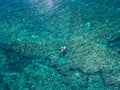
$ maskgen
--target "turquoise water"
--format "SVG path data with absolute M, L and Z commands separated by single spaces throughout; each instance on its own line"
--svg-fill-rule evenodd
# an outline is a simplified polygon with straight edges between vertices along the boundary
M 0 90 L 120 90 L 120 24 L 120 0 L 0 0 L 0 62 Z

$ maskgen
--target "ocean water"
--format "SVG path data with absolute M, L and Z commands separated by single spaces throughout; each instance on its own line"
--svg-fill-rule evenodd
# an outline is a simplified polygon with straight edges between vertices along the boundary
M 0 0 L 0 90 L 120 90 L 120 0 Z

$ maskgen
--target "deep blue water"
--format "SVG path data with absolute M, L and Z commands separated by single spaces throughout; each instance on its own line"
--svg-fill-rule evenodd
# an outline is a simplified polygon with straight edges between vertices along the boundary
M 0 62 L 0 90 L 120 90 L 120 0 L 0 0 Z

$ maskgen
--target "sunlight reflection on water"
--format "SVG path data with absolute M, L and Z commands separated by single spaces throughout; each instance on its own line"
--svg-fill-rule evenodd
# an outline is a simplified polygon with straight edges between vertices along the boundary
M 51 13 L 55 11 L 61 4 L 62 2 L 61 1 L 63 0 L 29 0 L 29 2 L 28 2 L 30 6 L 34 8 L 41 14 L 47 13 Z

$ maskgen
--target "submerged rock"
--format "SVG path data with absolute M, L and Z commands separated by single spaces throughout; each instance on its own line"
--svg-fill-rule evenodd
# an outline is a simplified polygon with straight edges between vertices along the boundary
M 120 85 L 120 68 L 118 67 L 120 63 L 120 62 L 117 64 L 113 67 L 112 66 L 112 70 L 108 70 L 110 69 L 106 70 L 103 74 L 102 72 L 102 77 L 104 80 L 104 84 L 110 86 L 112 85 L 117 86 L 119 87 Z
M 37 64 L 30 65 L 24 69 L 25 75 L 29 77 L 28 82 L 29 85 L 31 85 L 27 88 L 34 90 L 44 90 L 42 89 L 47 90 L 49 88 L 51 90 L 57 90 L 55 89 L 60 90 L 71 90 L 69 87 L 62 83 L 63 81 L 63 77 L 60 75 L 53 69 L 49 67 L 42 65 L 38 64 L 40 63 L 35 63 Z
M 92 89 L 97 90 L 108 90 L 106 86 L 105 88 L 102 78 L 99 76 L 101 75 L 90 75 L 89 78 L 88 84 L 89 82 L 88 86 L 89 84 L 89 86 L 87 90 L 94 90 Z
M 118 63 L 117 61 L 119 61 L 119 57 L 118 59 L 119 55 L 116 52 L 112 51 L 104 46 L 100 45 L 101 44 L 97 44 L 94 42 L 89 40 L 85 40 L 83 37 L 83 39 L 78 37 L 73 37 L 72 39 L 71 37 L 72 44 L 70 44 L 71 46 L 69 47 L 70 53 L 68 53 L 68 56 L 71 61 L 72 62 L 74 67 L 76 68 L 80 68 L 83 72 L 88 73 L 93 73 L 101 71 L 108 69 L 111 70 L 114 66 L 115 65 L 119 64 Z
M 33 41 L 29 40 L 30 41 L 22 40 L 23 41 L 16 40 L 16 41 L 5 44 L 2 44 L 1 47 L 2 48 L 6 50 L 7 50 L 17 53 L 22 56 L 35 58 L 38 57 L 53 56 L 54 57 L 59 54 L 60 50 L 58 50 L 54 44 L 55 43 L 51 43 L 51 41 L 48 42 L 44 40 Z
M 108 47 L 111 47 L 120 46 L 120 37 L 118 37 L 113 40 L 108 42 Z
M 118 51 L 116 52 L 120 53 L 120 37 L 117 37 L 112 40 L 109 40 L 107 44 L 107 48 L 108 47 L 114 50 L 114 51 Z

